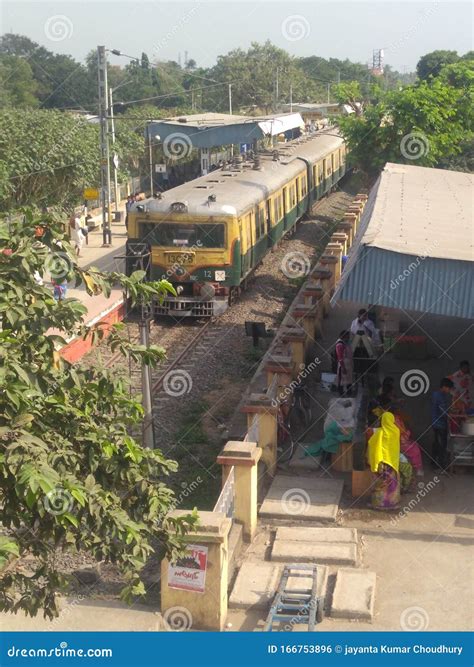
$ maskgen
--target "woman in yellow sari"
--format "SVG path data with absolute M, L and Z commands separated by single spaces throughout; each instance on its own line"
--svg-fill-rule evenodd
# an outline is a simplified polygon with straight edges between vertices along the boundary
M 396 426 L 394 415 L 390 412 L 384 412 L 381 416 L 381 426 L 375 430 L 368 442 L 367 456 L 371 471 L 375 474 L 375 478 L 371 500 L 371 505 L 374 509 L 383 510 L 390 510 L 397 509 L 400 501 L 400 476 L 399 472 L 400 460 L 400 429 Z

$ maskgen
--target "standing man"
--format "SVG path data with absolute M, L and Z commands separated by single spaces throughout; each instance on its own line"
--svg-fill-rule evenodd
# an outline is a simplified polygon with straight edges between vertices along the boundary
M 449 462 L 447 451 L 448 425 L 448 414 L 451 403 L 451 394 L 454 384 L 449 378 L 443 378 L 440 384 L 440 389 L 432 393 L 432 426 L 434 433 L 434 441 L 432 453 L 434 461 L 434 468 L 446 468 Z
M 340 334 L 335 346 L 335 354 L 337 361 L 337 381 L 338 391 L 341 396 L 346 395 L 346 396 L 350 393 L 353 380 L 353 356 L 352 349 L 350 345 L 350 332 L 344 329 Z

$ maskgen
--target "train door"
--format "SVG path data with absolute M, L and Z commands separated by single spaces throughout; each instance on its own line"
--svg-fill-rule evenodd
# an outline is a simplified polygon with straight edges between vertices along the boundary
M 272 203 L 270 198 L 266 200 L 266 232 L 268 241 L 268 245 L 270 248 L 273 244 L 272 221 L 271 209 Z
M 287 216 L 288 210 L 287 203 L 287 199 L 288 193 L 287 195 L 288 188 L 284 187 L 282 191 L 283 203 L 283 212 L 284 224 L 284 228 L 286 231 L 289 227 L 289 221 Z
M 253 233 L 254 221 L 254 213 L 252 212 L 245 216 L 246 228 L 248 241 L 249 263 L 249 270 L 255 266 L 255 234 Z

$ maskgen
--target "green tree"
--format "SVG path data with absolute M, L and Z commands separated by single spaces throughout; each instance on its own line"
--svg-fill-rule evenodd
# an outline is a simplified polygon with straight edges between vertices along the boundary
M 74 299 L 55 301 L 48 286 L 39 284 L 35 277 L 74 278 L 77 284 L 84 284 L 89 294 L 109 293 L 113 284 L 121 284 L 135 303 L 145 303 L 154 295 L 163 295 L 172 288 L 167 282 L 143 283 L 143 271 L 128 278 L 119 274 L 106 275 L 94 270 L 80 270 L 60 225 L 49 219 L 37 220 L 28 212 L 20 220 L 0 222 L 0 355 L 2 359 L 0 401 L 0 504 L 2 508 L 2 533 L 0 537 L 0 610 L 36 615 L 41 609 L 49 619 L 58 614 L 56 594 L 68 586 L 58 567 L 55 553 L 84 551 L 97 560 L 116 564 L 124 580 L 122 596 L 127 602 L 146 591 L 140 573 L 157 543 L 172 557 L 181 550 L 181 535 L 192 527 L 197 520 L 194 514 L 176 520 L 168 516 L 176 501 L 165 480 L 177 467 L 158 450 L 146 450 L 128 433 L 142 418 L 143 410 L 135 398 L 130 398 L 126 384 L 112 373 L 96 367 L 87 369 L 64 362 L 55 349 L 69 336 L 86 334 L 81 321 L 86 306 Z M 111 348 L 152 365 L 165 354 L 161 348 L 146 349 L 128 343 L 115 327 L 108 339 Z M 97 341 L 103 332 L 97 328 L 88 333 Z M 52 333 L 52 328 L 62 332 L 60 336 Z
M 268 41 L 263 44 L 253 43 L 247 51 L 236 49 L 223 56 L 219 57 L 216 66 L 208 71 L 208 77 L 223 84 L 233 83 L 232 93 L 233 101 L 235 109 L 242 107 L 258 107 L 267 113 L 275 107 L 275 103 L 289 102 L 291 83 L 294 100 L 305 100 L 312 94 L 313 84 L 298 66 L 297 61 L 286 52 Z M 205 106 L 213 109 L 224 110 L 228 108 L 227 95 L 223 94 L 224 86 L 203 91 L 206 101 Z M 278 76 L 278 100 L 276 100 L 276 86 Z
M 99 185 L 99 131 L 98 124 L 88 122 L 82 115 L 54 110 L 36 110 L 2 109 L 0 113 L 0 210 L 8 211 L 24 205 L 49 206 L 68 208 L 81 201 L 84 187 Z M 135 174 L 144 151 L 143 124 L 117 120 L 115 149 L 120 159 L 120 178 L 122 182 Z
M 2 82 L 2 89 L 0 95 L 0 107 L 37 107 L 39 102 L 36 96 L 37 86 L 30 64 L 21 57 L 10 55 L 0 56 L 0 79 Z
M 437 77 L 441 70 L 444 66 L 458 62 L 460 58 L 456 51 L 444 50 L 436 50 L 429 53 L 420 58 L 417 65 L 417 72 L 419 79 L 426 80 L 430 77 Z
M 418 85 L 406 87 L 400 91 L 385 93 L 378 103 L 367 106 L 363 116 L 359 117 L 353 115 L 340 119 L 341 130 L 348 142 L 352 162 L 367 173 L 373 175 L 379 172 L 387 161 L 435 167 L 446 157 L 458 155 L 462 150 L 463 143 L 468 139 L 471 132 L 468 113 L 459 102 L 464 99 L 465 91 L 446 84 L 439 77 L 429 83 L 423 81 Z
M 62 54 L 55 54 L 24 36 L 12 34 L 5 34 L 0 39 L 0 55 L 16 56 L 27 60 L 31 68 L 36 84 L 36 88 L 34 92 L 43 108 L 55 108 L 84 109 L 88 108 L 95 98 L 97 86 L 97 79 L 91 81 L 87 68 L 70 56 Z

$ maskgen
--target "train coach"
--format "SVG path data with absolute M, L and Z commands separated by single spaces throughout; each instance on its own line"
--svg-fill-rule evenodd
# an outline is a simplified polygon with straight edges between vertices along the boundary
M 299 219 L 344 176 L 346 169 L 346 147 L 343 139 L 336 134 L 323 133 L 279 145 L 273 150 L 257 153 L 248 158 L 239 157 L 230 165 L 165 192 L 156 198 L 150 198 L 135 204 L 129 212 L 127 249 L 127 274 L 144 265 L 150 280 L 168 279 L 173 285 L 177 294 L 153 305 L 154 316 L 167 315 L 182 317 L 209 317 L 222 314 L 245 287 L 247 279 L 265 255 L 283 236 L 292 234 Z

